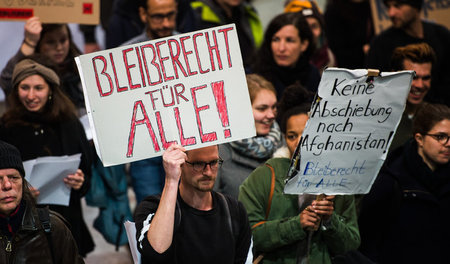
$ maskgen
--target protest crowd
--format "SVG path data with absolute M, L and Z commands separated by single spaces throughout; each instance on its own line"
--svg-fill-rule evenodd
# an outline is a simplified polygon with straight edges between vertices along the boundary
M 259 0 L 100 0 L 100 26 L 106 35 L 100 46 L 94 25 L 78 25 L 84 37 L 84 47 L 77 47 L 68 23 L 44 23 L 44 17 L 31 16 L 24 21 L 23 39 L 15 54 L 1 54 L 9 59 L 0 74 L 0 86 L 5 96 L 4 108 L 0 114 L 0 263 L 91 263 L 88 256 L 97 250 L 82 204 L 100 209 L 93 226 L 110 245 L 131 247 L 125 263 L 383 263 L 449 263 L 450 231 L 446 223 L 450 216 L 450 34 L 448 27 L 422 17 L 424 8 L 432 10 L 425 0 L 378 0 L 391 24 L 378 33 L 369 0 L 291 0 L 279 1 L 281 13 L 272 15 L 266 27 L 254 6 Z M 317 156 L 330 149 L 346 152 L 367 151 L 371 148 L 384 148 L 384 159 L 366 193 L 356 191 L 345 194 L 290 194 L 285 192 L 300 146 L 315 145 L 314 141 L 301 141 L 307 122 L 313 118 L 347 118 L 340 126 L 319 126 L 316 134 L 351 131 L 357 124 L 351 118 L 369 116 L 382 127 L 398 108 L 402 111 L 391 135 L 385 140 L 372 132 L 344 148 L 328 142 L 312 153 Z M 147 89 L 145 95 L 148 105 L 138 100 L 133 104 L 133 115 L 124 126 L 130 126 L 125 159 L 143 152 L 137 134 L 144 125 L 150 134 L 150 145 L 159 155 L 110 165 L 102 162 L 105 158 L 87 127 L 86 114 L 90 114 L 84 77 L 89 78 L 76 57 L 104 51 L 91 59 L 95 81 L 90 88 L 103 99 Z M 365 112 L 359 110 L 357 100 L 330 109 L 316 94 L 328 67 L 355 69 L 376 69 L 382 72 L 413 71 L 405 100 L 395 98 L 397 106 L 367 104 Z M 244 122 L 239 129 L 245 131 L 256 130 L 253 136 L 188 148 L 195 144 L 234 137 L 231 111 L 225 110 L 230 98 L 248 98 L 249 113 L 240 113 Z M 244 78 L 233 76 L 245 88 L 244 95 L 224 96 L 223 71 L 236 68 L 234 52 L 238 52 Z M 336 77 L 333 93 L 341 97 L 375 93 L 371 80 L 347 89 Z M 207 133 L 208 124 L 200 122 L 200 112 L 217 105 L 222 131 Z M 39 159 L 48 157 L 55 169 L 41 167 L 42 182 L 54 170 L 61 174 L 38 187 L 28 174 L 37 171 Z M 353 168 L 332 170 L 333 160 L 327 160 L 329 174 L 363 172 L 365 163 L 354 163 Z M 220 80 L 191 88 L 183 79 L 204 78 L 209 74 Z M 157 107 L 173 107 L 174 125 L 163 128 L 164 111 Z M 215 101 L 206 107 L 199 97 L 210 85 Z M 128 219 L 137 233 L 128 237 L 124 225 Z M 182 104 L 193 105 L 192 118 L 183 111 Z M 114 112 L 101 123 L 120 122 Z M 311 165 L 304 171 L 327 174 Z M 117 139 L 122 132 L 110 130 L 109 134 Z M 129 201 L 129 191 L 136 199 L 136 206 Z M 114 48 L 122 48 L 120 52 L 106 52 Z M 237 43 L 232 43 L 234 31 L 237 35 Z M 118 263 L 105 257 L 105 262 Z M 177 141 L 168 137 L 175 133 Z

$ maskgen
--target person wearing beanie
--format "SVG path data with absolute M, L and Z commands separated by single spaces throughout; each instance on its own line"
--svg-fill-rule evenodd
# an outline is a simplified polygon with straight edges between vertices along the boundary
M 386 71 L 390 71 L 390 60 L 395 48 L 411 44 L 426 43 L 435 51 L 437 58 L 432 70 L 432 80 L 431 87 L 433 87 L 424 99 L 429 102 L 435 102 L 450 105 L 450 76 L 448 73 L 450 69 L 450 31 L 446 27 L 427 21 L 422 20 L 420 12 L 423 4 L 423 0 L 384 0 L 383 2 L 387 9 L 387 13 L 392 23 L 391 27 L 382 32 L 371 41 L 370 48 L 368 55 L 368 62 L 367 67 Z
M 309 25 L 313 34 L 315 44 L 316 48 L 313 54 L 311 55 L 310 62 L 322 73 L 324 69 L 328 67 L 332 67 L 336 66 L 336 60 L 334 55 L 328 46 L 325 34 L 325 24 L 323 15 L 315 1 L 303 0 L 291 0 L 286 3 L 285 7 L 284 12 L 299 12 L 306 18 Z
M 94 249 L 94 243 L 91 235 L 83 218 L 81 207 L 81 199 L 90 188 L 92 156 L 92 150 L 87 140 L 83 126 L 76 116 L 76 107 L 60 88 L 60 80 L 53 67 L 52 63 L 45 57 L 37 54 L 25 58 L 17 63 L 13 71 L 11 80 L 13 88 L 7 99 L 8 108 L 0 120 L 0 139 L 17 147 L 20 151 L 22 160 L 30 160 L 45 156 L 61 156 L 81 153 L 81 160 L 79 169 L 75 173 L 67 175 L 64 181 L 71 189 L 69 206 L 55 205 L 49 205 L 50 209 L 59 213 L 70 223 L 73 236 L 77 244 L 80 255 L 84 257 L 89 252 Z M 31 187 L 32 194 L 36 197 L 40 194 L 39 190 Z
M 28 184 L 24 177 L 25 173 L 20 153 L 16 147 L 0 140 L 0 263 L 30 263 L 79 264 L 84 262 L 78 253 L 77 245 L 63 218 L 56 213 L 48 210 L 48 208 L 37 208 L 33 196 L 28 188 Z M 50 225 L 50 229 L 44 230 L 44 226 Z

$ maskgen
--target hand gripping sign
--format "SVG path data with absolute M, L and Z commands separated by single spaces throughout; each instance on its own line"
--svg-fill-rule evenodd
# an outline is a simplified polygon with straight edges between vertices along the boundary
M 232 24 L 155 40 L 79 56 L 76 60 L 82 81 L 90 123 L 93 128 L 94 142 L 99 156 L 106 167 L 161 155 L 170 144 L 177 143 L 191 149 L 203 147 L 255 136 L 254 123 L 245 75 L 235 26 Z
M 313 194 L 362 194 L 368 192 L 380 169 L 386 157 L 389 146 L 404 110 L 414 71 L 405 71 L 393 73 L 383 73 L 379 76 L 368 76 L 368 70 L 353 70 L 330 68 L 324 71 L 319 87 L 316 99 L 312 105 L 308 122 L 293 157 L 285 189 L 285 193 L 296 194 L 308 193 Z

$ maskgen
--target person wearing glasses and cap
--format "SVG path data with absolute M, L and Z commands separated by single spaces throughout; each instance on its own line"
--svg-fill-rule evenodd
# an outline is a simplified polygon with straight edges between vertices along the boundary
M 22 162 L 21 155 L 16 147 L 0 140 L 0 263 L 56 263 L 79 264 L 84 263 L 83 259 L 79 256 L 76 243 L 65 223 L 64 219 L 53 211 L 43 211 L 42 208 L 36 208 L 35 200 L 29 188 L 28 183 L 24 178 L 25 172 Z M 41 212 L 46 212 L 46 218 L 43 218 Z M 44 227 L 50 228 L 44 231 Z
M 413 126 L 414 139 L 407 142 L 404 146 L 393 151 L 386 160 L 371 190 L 363 199 L 359 222 L 361 238 L 361 251 L 377 263 L 450 263 L 450 256 L 448 252 L 450 229 L 446 222 L 450 217 L 450 108 L 441 104 L 432 104 L 424 103 L 415 114 Z
M 165 174 L 165 184 L 161 196 L 150 196 L 146 198 L 137 206 L 134 217 L 136 225 L 136 234 L 138 249 L 142 256 L 142 263 L 245 263 L 248 257 L 251 261 L 250 249 L 251 233 L 245 209 L 242 204 L 235 199 L 214 191 L 213 188 L 218 169 L 222 162 L 216 145 L 187 151 L 181 145 L 173 144 L 163 153 L 163 162 Z

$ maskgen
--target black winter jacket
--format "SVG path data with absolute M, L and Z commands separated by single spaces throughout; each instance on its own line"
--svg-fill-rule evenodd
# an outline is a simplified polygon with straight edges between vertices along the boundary
M 448 253 L 450 232 L 450 228 L 447 223 L 450 218 L 450 163 L 444 164 L 432 172 L 417 153 L 417 144 L 411 140 L 391 154 L 386 161 L 371 190 L 363 199 L 359 223 L 361 238 L 361 251 L 378 263 L 450 263 L 450 257 Z
M 19 229 L 15 233 L 9 240 L 7 235 L 0 231 L 0 263 L 9 264 L 80 264 L 84 263 L 83 259 L 79 256 L 76 244 L 72 236 L 70 231 L 64 222 L 65 220 L 54 212 L 50 210 L 51 235 L 54 255 L 56 263 L 52 263 L 52 257 L 51 252 L 47 238 L 40 221 L 37 210 L 34 206 L 29 206 L 30 202 L 22 204 L 25 208 Z M 7 247 L 10 242 L 10 250 L 12 251 L 8 252 Z

